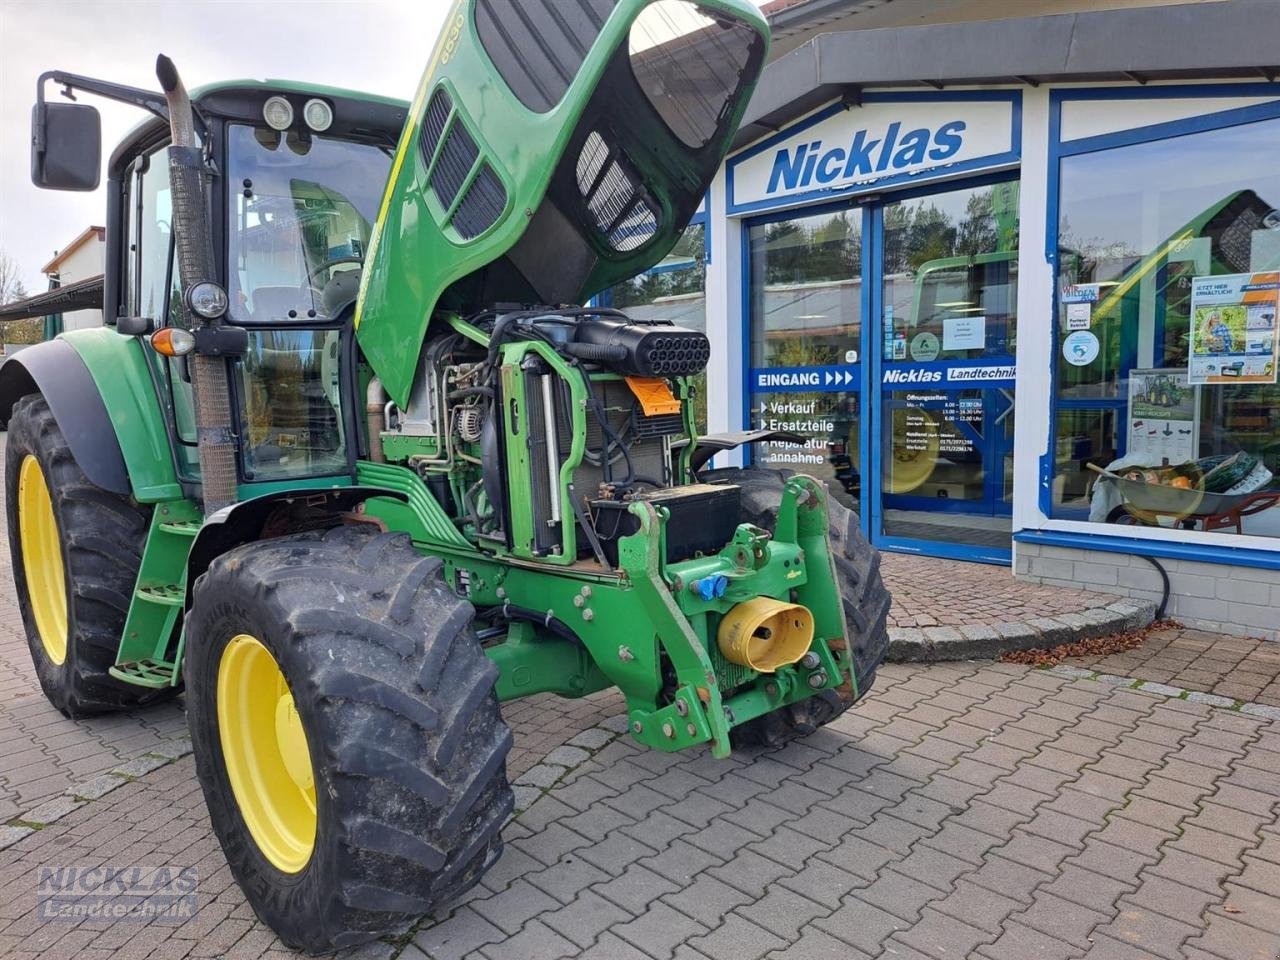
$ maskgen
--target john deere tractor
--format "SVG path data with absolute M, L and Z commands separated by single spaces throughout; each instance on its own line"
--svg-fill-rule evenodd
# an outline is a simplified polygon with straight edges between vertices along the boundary
M 283 82 L 230 82 L 187 93 L 171 61 L 158 60 L 160 94 L 57 71 L 42 76 L 33 115 L 33 179 L 44 188 L 94 190 L 101 168 L 97 111 L 79 102 L 45 101 L 46 86 L 135 104 L 150 114 L 107 161 L 108 249 L 103 298 L 107 324 L 27 349 L 0 368 L 12 565 L 32 654 L 47 697 L 69 717 L 134 707 L 184 690 L 198 773 L 216 835 L 250 904 L 286 943 L 319 952 L 398 930 L 466 890 L 496 861 L 513 800 L 504 765 L 512 740 L 498 704 L 542 692 L 577 698 L 614 685 L 624 695 L 631 736 L 658 751 L 708 747 L 719 758 L 745 740 L 775 744 L 831 721 L 868 690 L 885 651 L 888 597 L 856 521 L 812 478 L 755 469 L 707 469 L 714 453 L 774 434 L 696 435 L 693 386 L 711 351 L 703 333 L 581 303 L 660 261 L 697 208 L 729 144 L 767 53 L 767 27 L 750 0 L 462 0 L 449 14 L 414 103 Z

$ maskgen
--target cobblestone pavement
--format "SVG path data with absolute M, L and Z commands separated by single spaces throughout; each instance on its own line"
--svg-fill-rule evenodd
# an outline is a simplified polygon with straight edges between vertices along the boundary
M 881 573 L 894 599 L 888 622 L 891 628 L 949 626 L 1031 620 L 1108 606 L 1120 598 L 1109 594 L 1044 586 L 1016 580 L 1008 567 L 903 554 L 883 553 Z
M 617 717 L 585 732 L 547 758 L 570 769 L 542 764 L 519 777 L 527 784 L 561 778 L 506 827 L 507 853 L 475 891 L 398 943 L 372 945 L 367 957 L 530 959 L 560 957 L 812 960 L 914 960 L 1072 958 L 1099 960 L 1275 960 L 1280 949 L 1280 726 L 1263 718 L 1054 672 L 1003 664 L 887 665 L 866 701 L 827 728 L 782 749 L 713 760 L 704 752 L 665 755 L 632 746 Z M 0 951 L 14 957 L 280 957 L 287 954 L 248 910 L 211 837 L 189 757 L 125 786 L 0 852 Z M 197 866 L 200 911 L 183 925 L 41 921 L 36 911 L 38 869 L 76 864 Z
M 1121 675 L 1280 708 L 1280 644 L 1254 637 L 1224 636 L 1195 629 L 1171 628 L 1152 632 L 1138 648 L 1106 656 L 1069 658 L 1066 663 L 1104 673 Z
M 68 720 L 48 703 L 36 679 L 14 590 L 5 511 L 0 509 L 0 659 L 0 823 L 8 820 L 74 785 L 186 738 L 186 722 L 180 704 L 173 701 L 139 710 L 79 721 Z M 0 451 L 2 455 L 4 434 L 0 434 Z

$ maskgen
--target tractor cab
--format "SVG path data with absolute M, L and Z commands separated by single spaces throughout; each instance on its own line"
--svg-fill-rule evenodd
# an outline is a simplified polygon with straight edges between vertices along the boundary
M 280 84 L 231 83 L 196 92 L 192 104 L 206 127 L 208 163 L 219 175 L 210 179 L 216 276 L 227 293 L 226 321 L 246 330 L 245 349 L 232 369 L 231 411 L 239 434 L 239 478 L 242 484 L 350 474 L 359 443 L 354 420 L 354 386 L 345 381 L 351 353 L 351 308 L 405 107 L 404 103 Z M 174 260 L 166 126 L 158 121 L 144 125 L 112 158 L 110 187 L 121 212 L 115 223 L 120 255 L 107 258 L 116 282 L 105 285 L 109 316 L 140 318 L 150 329 L 190 326 L 182 311 L 181 282 Z M 169 401 L 169 423 L 179 477 L 193 483 L 200 479 L 192 380 L 187 358 L 151 355 L 160 394 Z
M 351 316 L 359 279 L 407 104 L 392 99 L 282 82 L 233 81 L 195 90 L 192 102 L 208 183 L 215 280 L 227 292 L 226 323 L 245 329 L 245 346 L 232 368 L 232 418 L 240 438 L 238 476 L 244 496 L 253 496 L 253 483 L 349 475 L 359 447 L 354 383 L 347 383 L 353 352 Z M 102 293 L 108 326 L 129 334 L 188 328 L 175 252 L 174 213 L 167 155 L 171 131 L 162 100 L 152 94 L 54 71 L 41 80 L 138 104 L 156 115 L 127 136 L 107 161 L 107 264 Z M 65 189 L 93 188 L 97 179 L 97 111 L 79 103 L 42 103 L 36 105 L 33 143 L 45 145 L 33 158 L 33 177 L 40 186 Z M 177 480 L 192 488 L 201 481 L 190 357 L 143 350 L 159 398 Z

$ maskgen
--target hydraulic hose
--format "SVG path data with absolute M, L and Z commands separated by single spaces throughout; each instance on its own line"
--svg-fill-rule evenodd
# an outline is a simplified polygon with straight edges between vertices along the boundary
M 161 54 L 156 63 L 157 77 L 164 91 L 170 120 L 171 144 L 168 151 L 175 253 L 179 276 L 184 292 L 196 284 L 217 278 L 209 216 L 202 149 L 196 142 L 193 113 L 189 97 L 172 60 Z M 194 402 L 204 510 L 207 515 L 237 501 L 236 440 L 233 428 L 226 361 L 224 357 L 204 355 L 196 351 L 193 367 Z M 190 329 L 219 325 L 220 320 L 205 320 L 191 310 L 184 295 L 184 317 Z

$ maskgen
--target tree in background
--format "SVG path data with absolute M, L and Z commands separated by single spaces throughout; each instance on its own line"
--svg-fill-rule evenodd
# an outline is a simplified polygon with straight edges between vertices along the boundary
M 6 252 L 0 249 L 0 304 L 5 304 L 24 299 L 29 295 L 21 279 L 17 262 Z

